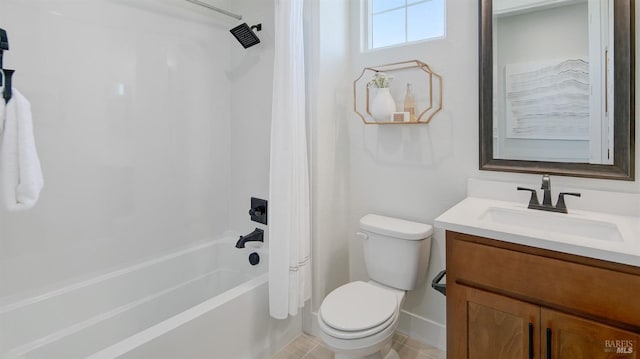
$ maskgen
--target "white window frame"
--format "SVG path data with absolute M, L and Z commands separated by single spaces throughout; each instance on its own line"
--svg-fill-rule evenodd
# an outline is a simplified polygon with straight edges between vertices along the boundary
M 366 25 L 361 27 L 366 30 L 363 35 L 363 51 L 373 51 L 381 49 L 400 46 L 438 39 L 444 38 L 446 35 L 446 0 L 444 2 L 445 7 L 444 12 L 444 20 L 445 28 L 442 36 L 417 40 L 408 41 L 408 8 L 414 6 L 432 1 L 434 0 L 418 0 L 408 5 L 408 0 L 404 0 L 404 5 L 399 6 L 378 12 L 374 14 L 372 8 L 372 0 L 361 0 L 365 11 L 362 12 L 363 21 Z M 384 13 L 394 11 L 400 9 L 405 9 L 404 34 L 404 42 L 395 44 L 377 47 L 373 47 L 373 39 L 372 35 L 373 27 L 373 16 Z

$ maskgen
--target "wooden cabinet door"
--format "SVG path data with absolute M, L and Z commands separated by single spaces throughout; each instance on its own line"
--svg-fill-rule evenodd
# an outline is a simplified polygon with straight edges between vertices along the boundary
M 612 358 L 621 359 L 640 359 L 638 353 L 640 342 L 640 335 L 595 322 L 551 310 L 541 308 L 541 322 L 543 326 L 542 351 L 547 359 L 608 359 Z
M 458 356 L 470 359 L 519 359 L 538 358 L 540 345 L 539 336 L 540 330 L 539 325 L 540 307 L 505 297 L 467 287 L 461 287 L 464 298 L 466 315 L 467 319 L 466 338 L 466 355 Z

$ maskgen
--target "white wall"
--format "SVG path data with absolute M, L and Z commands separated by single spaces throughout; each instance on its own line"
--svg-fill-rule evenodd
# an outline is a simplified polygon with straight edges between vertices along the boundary
M 362 256 L 362 247 L 355 235 L 360 217 L 368 213 L 377 213 L 427 223 L 465 197 L 467 178 L 482 178 L 514 182 L 525 185 L 540 185 L 540 175 L 478 171 L 478 2 L 447 1 L 447 38 L 361 53 L 359 49 L 359 1 L 351 1 L 348 14 L 350 53 L 344 55 L 343 62 L 349 66 L 349 73 L 344 79 L 339 65 L 325 69 L 315 68 L 317 78 L 330 77 L 317 88 L 317 95 L 336 96 L 345 100 L 316 102 L 321 109 L 314 118 L 315 126 L 324 126 L 332 131 L 321 136 L 322 152 L 349 157 L 349 164 L 341 165 L 340 158 L 327 162 L 333 171 L 315 171 L 313 181 L 328 184 L 337 183 L 333 190 L 328 187 L 318 193 L 342 195 L 347 188 L 349 198 L 346 230 L 342 230 L 344 219 L 336 219 L 329 215 L 314 217 L 316 227 L 342 229 L 323 236 L 314 231 L 314 261 L 326 277 L 322 285 L 314 282 L 314 300 L 319 301 L 336 286 L 348 281 L 340 270 L 344 262 L 341 251 L 345 244 L 349 247 L 349 280 L 366 280 L 367 276 Z M 364 125 L 351 109 L 351 84 L 364 67 L 412 59 L 424 61 L 444 77 L 443 111 L 434 117 L 430 125 L 390 126 Z M 415 337 L 444 348 L 445 298 L 425 284 L 408 295 L 400 328 Z M 558 187 L 599 189 L 639 193 L 640 187 L 637 182 L 614 181 L 552 176 L 553 185 Z M 445 265 L 445 248 L 444 231 L 436 229 L 433 241 L 428 276 L 429 282 Z M 344 35 L 331 32 L 332 21 L 320 20 L 320 33 L 327 31 L 337 47 L 344 41 Z M 339 25 L 344 14 L 340 8 L 328 6 Z M 332 45 L 321 41 L 317 45 L 321 51 Z M 347 185 L 339 180 L 346 173 L 350 176 Z M 333 264 L 339 269 L 331 272 L 328 266 Z M 335 211 L 342 211 L 345 207 L 341 203 Z
M 391 126 L 364 125 L 355 114 L 349 114 L 351 173 L 351 209 L 349 225 L 350 265 L 351 279 L 368 280 L 362 256 L 362 245 L 355 235 L 360 217 L 369 212 L 431 224 L 435 217 L 464 197 L 467 178 L 476 172 L 478 140 L 477 113 L 478 109 L 477 42 L 477 8 L 461 1 L 448 1 L 446 5 L 446 37 L 405 46 L 395 47 L 360 53 L 356 45 L 358 37 L 357 25 L 352 23 L 352 60 L 351 77 L 356 78 L 364 67 L 415 59 L 425 62 L 443 77 L 443 110 L 435 116 L 429 125 Z M 405 311 L 422 318 L 422 329 L 409 334 L 418 338 L 425 335 L 424 331 L 442 332 L 445 321 L 445 298 L 426 284 L 409 293 L 404 306 Z M 428 280 L 444 267 L 444 237 L 438 230 L 433 238 Z M 352 9 L 351 19 L 355 23 L 359 10 L 356 4 Z M 440 333 L 429 339 L 430 343 L 444 346 L 437 339 Z
M 262 23 L 262 31 L 256 33 L 262 42 L 246 50 L 237 42 L 232 39 L 231 50 L 231 63 L 226 73 L 231 82 L 231 157 L 229 203 L 230 227 L 242 233 L 249 233 L 256 227 L 264 229 L 269 227 L 251 221 L 248 213 L 251 196 L 268 200 L 271 110 L 272 98 L 274 46 L 274 0 L 245 0 L 231 2 L 228 7 L 243 16 L 242 22 L 246 22 L 250 25 Z
M 22 0 L 2 0 L 0 4 L 0 26 L 8 31 L 11 50 L 5 53 L 5 67 L 17 69 L 13 83 L 32 103 L 37 144 L 44 173 L 45 185 L 40 201 L 33 210 L 12 214 L 0 208 L 0 297 L 36 291 L 64 282 L 198 240 L 216 237 L 229 227 L 230 175 L 234 132 L 231 126 L 231 49 L 238 46 L 227 30 L 236 22 L 181 0 L 99 0 L 93 1 L 67 0 L 52 1 Z
M 348 2 L 340 0 L 306 0 L 305 5 L 305 28 L 307 44 L 306 49 L 308 99 L 308 119 L 310 123 L 312 222 L 313 288 L 311 310 L 316 313 L 325 296 L 334 289 L 349 280 L 347 233 L 349 213 L 348 205 L 350 186 L 348 175 L 349 171 L 349 145 L 348 129 L 345 114 L 351 103 L 348 82 L 349 31 Z

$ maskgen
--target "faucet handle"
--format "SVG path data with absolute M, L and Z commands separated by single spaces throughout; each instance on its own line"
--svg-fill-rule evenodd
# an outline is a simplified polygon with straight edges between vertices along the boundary
M 580 193 L 565 192 L 560 192 L 559 195 L 558 200 L 556 206 L 557 211 L 563 213 L 568 213 L 564 199 L 565 194 L 566 195 L 578 197 L 582 197 Z
M 537 196 L 537 192 L 535 189 L 531 189 L 522 187 L 517 187 L 517 190 L 521 191 L 530 191 L 531 193 L 531 195 L 529 203 L 529 207 L 534 206 L 539 206 L 539 201 Z

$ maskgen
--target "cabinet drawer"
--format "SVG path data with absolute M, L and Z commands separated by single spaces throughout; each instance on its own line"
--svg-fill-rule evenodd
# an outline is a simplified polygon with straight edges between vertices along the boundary
M 535 249 L 536 254 L 526 253 L 528 247 L 508 244 L 509 249 L 501 248 L 502 242 L 447 231 L 447 276 L 449 281 L 498 293 L 529 302 L 594 319 L 632 330 L 640 333 L 640 302 L 637 298 L 640 287 L 640 276 L 611 269 L 610 264 L 604 268 L 593 266 L 594 260 L 585 259 L 589 264 L 577 263 L 573 257 L 571 262 L 555 258 L 559 256 L 556 252 Z M 523 251 L 518 251 L 519 246 Z

